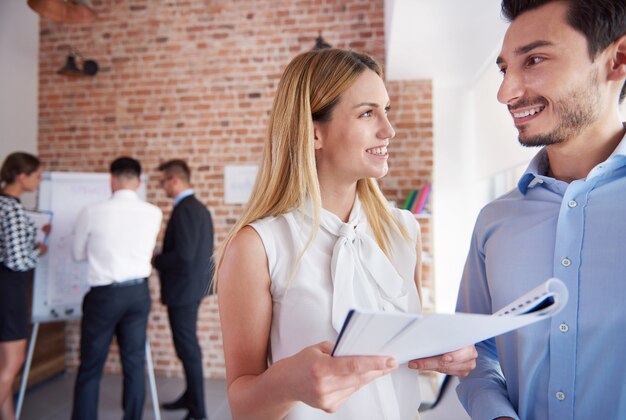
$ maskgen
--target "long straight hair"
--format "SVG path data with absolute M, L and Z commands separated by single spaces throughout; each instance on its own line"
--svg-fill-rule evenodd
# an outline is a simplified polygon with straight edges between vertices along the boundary
M 301 207 L 309 197 L 313 205 L 313 228 L 304 251 L 312 241 L 319 225 L 319 216 L 321 205 L 320 187 L 317 175 L 314 148 L 314 121 L 322 122 L 330 120 L 334 108 L 343 94 L 365 70 L 370 69 L 383 78 L 382 69 L 375 60 L 366 55 L 341 49 L 323 49 L 299 54 L 289 63 L 281 77 L 273 103 L 261 164 L 251 195 L 242 215 L 218 250 L 217 266 L 214 275 L 214 287 L 227 248 L 234 237 L 243 227 L 262 218 L 284 214 Z M 390 247 L 390 231 L 396 231 L 410 242 L 410 236 L 400 222 L 392 214 L 376 180 L 372 178 L 365 178 L 357 181 L 357 192 L 378 245 L 388 254 Z

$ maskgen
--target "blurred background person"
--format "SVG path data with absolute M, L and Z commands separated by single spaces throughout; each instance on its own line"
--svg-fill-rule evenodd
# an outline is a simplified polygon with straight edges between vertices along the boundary
M 203 298 L 208 294 L 210 280 L 212 276 L 213 228 L 211 214 L 204 204 L 195 197 L 191 184 L 191 172 L 186 162 L 182 160 L 171 160 L 161 164 L 158 169 L 161 173 L 160 184 L 167 196 L 173 200 L 174 207 L 164 235 L 162 252 L 154 257 L 153 264 L 158 271 L 161 284 L 161 299 L 163 304 L 167 306 L 169 321 L 176 353 L 182 363 L 186 380 L 186 388 L 180 397 L 173 401 L 163 403 L 162 408 L 169 410 L 188 409 L 187 419 L 201 419 L 206 417 L 204 398 L 204 380 L 202 366 L 202 353 L 197 336 L 197 324 L 199 307 Z
M 37 263 L 38 257 L 47 253 L 47 245 L 35 241 L 37 230 L 34 222 L 28 217 L 19 197 L 25 192 L 35 192 L 41 181 L 41 165 L 37 157 L 27 153 L 15 152 L 6 157 L 0 170 L 1 191 L 0 196 L 0 419 L 11 420 L 15 418 L 12 394 L 12 384 L 25 359 L 28 332 L 27 293 L 28 282 Z M 49 233 L 51 225 L 45 225 L 44 232 Z
M 96 420 L 98 413 L 99 385 L 113 335 L 117 338 L 123 371 L 123 398 L 124 420 L 141 420 L 145 398 L 144 361 L 148 319 L 151 303 L 148 285 L 148 278 L 152 270 L 150 262 L 162 219 L 162 213 L 159 208 L 142 200 L 137 193 L 141 183 L 141 164 L 131 157 L 119 157 L 110 164 L 112 198 L 105 201 L 89 205 L 82 209 L 76 223 L 73 247 L 73 255 L 76 261 L 88 261 L 88 281 L 90 289 L 84 298 L 82 308 L 80 355 L 81 360 L 75 384 L 72 420 Z

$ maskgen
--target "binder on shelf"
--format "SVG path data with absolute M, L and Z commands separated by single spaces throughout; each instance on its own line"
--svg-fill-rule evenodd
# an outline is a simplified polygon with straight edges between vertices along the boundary
M 415 203 L 418 195 L 418 190 L 412 190 L 408 195 L 406 199 L 404 204 L 403 209 L 410 210 L 411 210 Z
M 418 214 L 423 212 L 426 203 L 431 189 L 431 185 L 430 183 L 426 183 L 422 189 L 421 189 L 417 198 L 413 212 L 414 214 Z
M 564 283 L 559 279 L 551 278 L 492 315 L 460 313 L 452 314 L 443 314 L 433 313 L 424 315 L 353 309 L 347 315 L 333 351 L 333 356 L 377 355 L 392 356 L 401 364 L 415 359 L 443 354 L 525 326 L 550 317 L 558 313 L 568 301 L 568 292 Z

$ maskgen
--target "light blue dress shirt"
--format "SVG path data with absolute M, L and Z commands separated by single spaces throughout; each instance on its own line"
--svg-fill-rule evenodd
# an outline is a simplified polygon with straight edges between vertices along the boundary
M 564 310 L 552 318 L 478 344 L 477 368 L 466 378 L 462 378 L 457 391 L 461 401 L 473 419 L 486 420 L 504 416 L 525 420 L 544 419 L 560 420 L 626 419 L 626 136 L 607 160 L 593 168 L 586 178 L 568 183 L 546 176 L 549 162 L 545 149 L 537 154 L 520 180 L 517 188 L 487 205 L 480 213 L 474 231 L 457 304 L 458 312 L 492 313 L 550 277 L 560 278 L 569 288 L 569 300 Z
M 175 206 L 180 203 L 183 199 L 194 194 L 194 193 L 193 189 L 189 188 L 191 189 L 187 189 L 179 193 L 175 198 L 173 204 Z

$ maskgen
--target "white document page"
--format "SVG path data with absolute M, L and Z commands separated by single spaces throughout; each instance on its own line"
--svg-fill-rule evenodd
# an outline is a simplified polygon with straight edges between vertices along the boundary
M 492 315 L 459 313 L 453 314 L 430 314 L 424 315 L 354 310 L 349 312 L 333 352 L 333 356 L 364 355 L 383 355 L 395 357 L 400 364 L 414 359 L 433 356 L 449 352 L 519 328 L 552 316 L 559 312 L 567 303 L 568 293 L 566 286 L 560 279 L 552 278 Z

